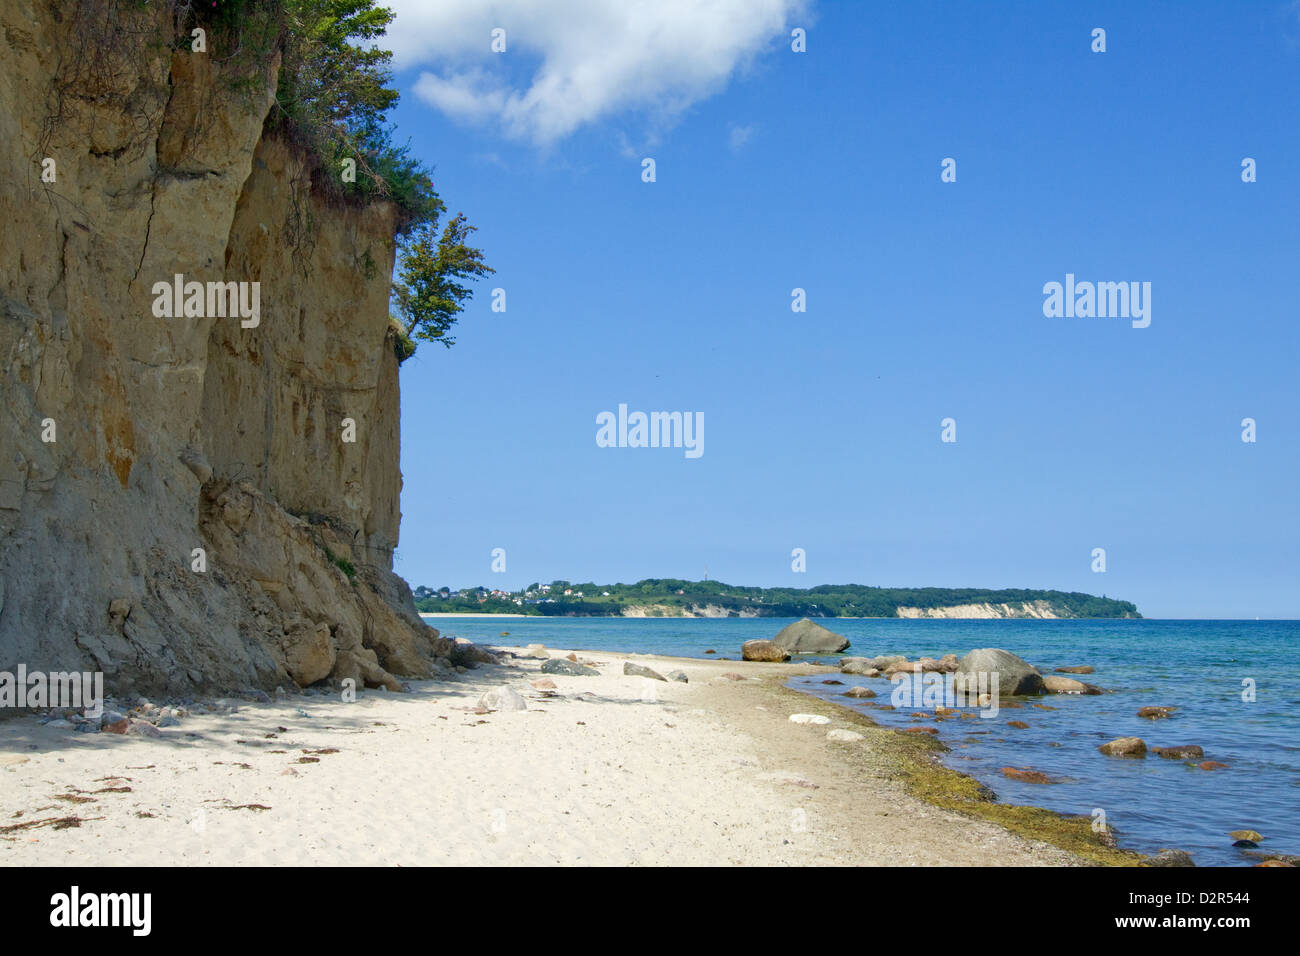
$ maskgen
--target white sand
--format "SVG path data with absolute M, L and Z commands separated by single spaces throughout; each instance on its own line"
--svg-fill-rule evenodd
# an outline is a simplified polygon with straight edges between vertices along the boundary
M 846 755 L 870 742 L 829 742 L 826 732 L 850 724 L 798 725 L 787 720 L 797 710 L 763 682 L 722 680 L 721 673 L 793 673 L 791 666 L 578 652 L 599 665 L 602 677 L 553 677 L 560 696 L 545 700 L 531 685 L 541 661 L 521 659 L 469 672 L 458 682 L 419 682 L 411 694 L 366 693 L 352 704 L 333 697 L 293 697 L 275 704 L 242 703 L 234 715 L 190 716 L 160 739 L 56 730 L 27 717 L 0 722 L 0 827 L 74 815 L 84 822 L 73 828 L 42 827 L 0 833 L 0 865 L 353 864 L 407 865 L 582 864 L 1032 864 L 1076 862 L 1069 854 L 920 802 Z M 520 690 L 529 705 L 523 712 L 469 713 L 483 691 L 505 684 Z M 679 667 L 690 675 L 690 685 L 622 676 L 622 663 L 629 658 L 664 672 Z M 58 800 L 69 793 L 88 802 Z

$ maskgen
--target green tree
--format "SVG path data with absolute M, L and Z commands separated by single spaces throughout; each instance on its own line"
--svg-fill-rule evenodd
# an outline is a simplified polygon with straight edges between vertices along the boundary
M 447 223 L 441 234 L 437 234 L 438 214 L 445 208 L 439 200 L 437 210 L 430 221 L 415 231 L 399 248 L 400 266 L 394 283 L 392 299 L 404 336 L 439 342 L 450 349 L 455 340 L 448 334 L 473 292 L 464 282 L 496 271 L 485 263 L 481 250 L 467 245 L 466 241 L 476 228 L 468 223 L 463 214 L 458 214 Z

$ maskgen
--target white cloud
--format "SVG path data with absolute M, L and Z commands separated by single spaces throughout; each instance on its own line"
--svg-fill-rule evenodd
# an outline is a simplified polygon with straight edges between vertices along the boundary
M 396 68 L 426 67 L 413 86 L 416 96 L 459 120 L 498 122 L 506 135 L 548 146 L 587 124 L 628 110 L 644 112 L 662 124 L 696 102 L 719 91 L 762 50 L 788 50 L 789 29 L 806 25 L 806 0 L 545 0 L 386 0 L 398 14 L 384 43 L 394 51 Z M 491 53 L 491 32 L 499 27 L 506 31 L 507 53 Z M 535 65 L 531 75 L 521 79 L 520 64 Z
M 743 126 L 734 124 L 730 127 L 729 134 L 729 147 L 733 152 L 737 152 L 750 142 L 757 130 L 756 126 L 752 124 Z

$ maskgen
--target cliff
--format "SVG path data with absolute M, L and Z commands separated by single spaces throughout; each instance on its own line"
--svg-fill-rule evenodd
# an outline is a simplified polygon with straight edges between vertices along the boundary
M 405 582 L 391 572 L 400 519 L 398 364 L 387 318 L 396 211 L 387 203 L 341 204 L 319 193 L 303 155 L 264 133 L 279 63 L 263 62 L 251 80 L 218 57 L 155 41 L 174 30 L 166 11 L 136 5 L 132 21 L 105 37 L 64 4 L 11 0 L 0 7 L 0 218 L 0 392 L 0 670 L 102 670 L 110 693 L 270 687 L 345 678 L 396 689 L 399 676 L 432 677 L 455 655 L 474 655 L 420 622 Z M 258 322 L 235 315 L 158 316 L 156 287 L 180 274 L 187 281 L 258 284 Z

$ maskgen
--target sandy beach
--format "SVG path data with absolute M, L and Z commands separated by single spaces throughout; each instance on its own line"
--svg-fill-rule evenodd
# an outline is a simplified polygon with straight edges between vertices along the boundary
M 78 733 L 23 717 L 0 723 L 0 861 L 7 865 L 676 864 L 1070 865 L 1081 861 L 1062 849 L 1019 837 L 995 824 L 929 805 L 906 792 L 890 759 L 865 739 L 846 743 L 827 738 L 828 730 L 855 728 L 852 712 L 785 691 L 772 676 L 821 668 L 579 652 L 601 672 L 599 677 L 553 675 L 554 691 L 533 688 L 542 660 L 502 656 L 503 664 L 471 670 L 452 681 L 414 683 L 410 693 L 366 692 L 349 704 L 335 695 L 292 695 L 268 704 L 227 699 L 210 715 L 200 705 L 160 737 Z M 520 692 L 528 709 L 477 713 L 481 694 L 506 685 Z M 623 675 L 627 659 L 664 673 L 680 667 L 690 683 Z M 792 723 L 788 716 L 797 712 L 839 713 L 823 726 Z

